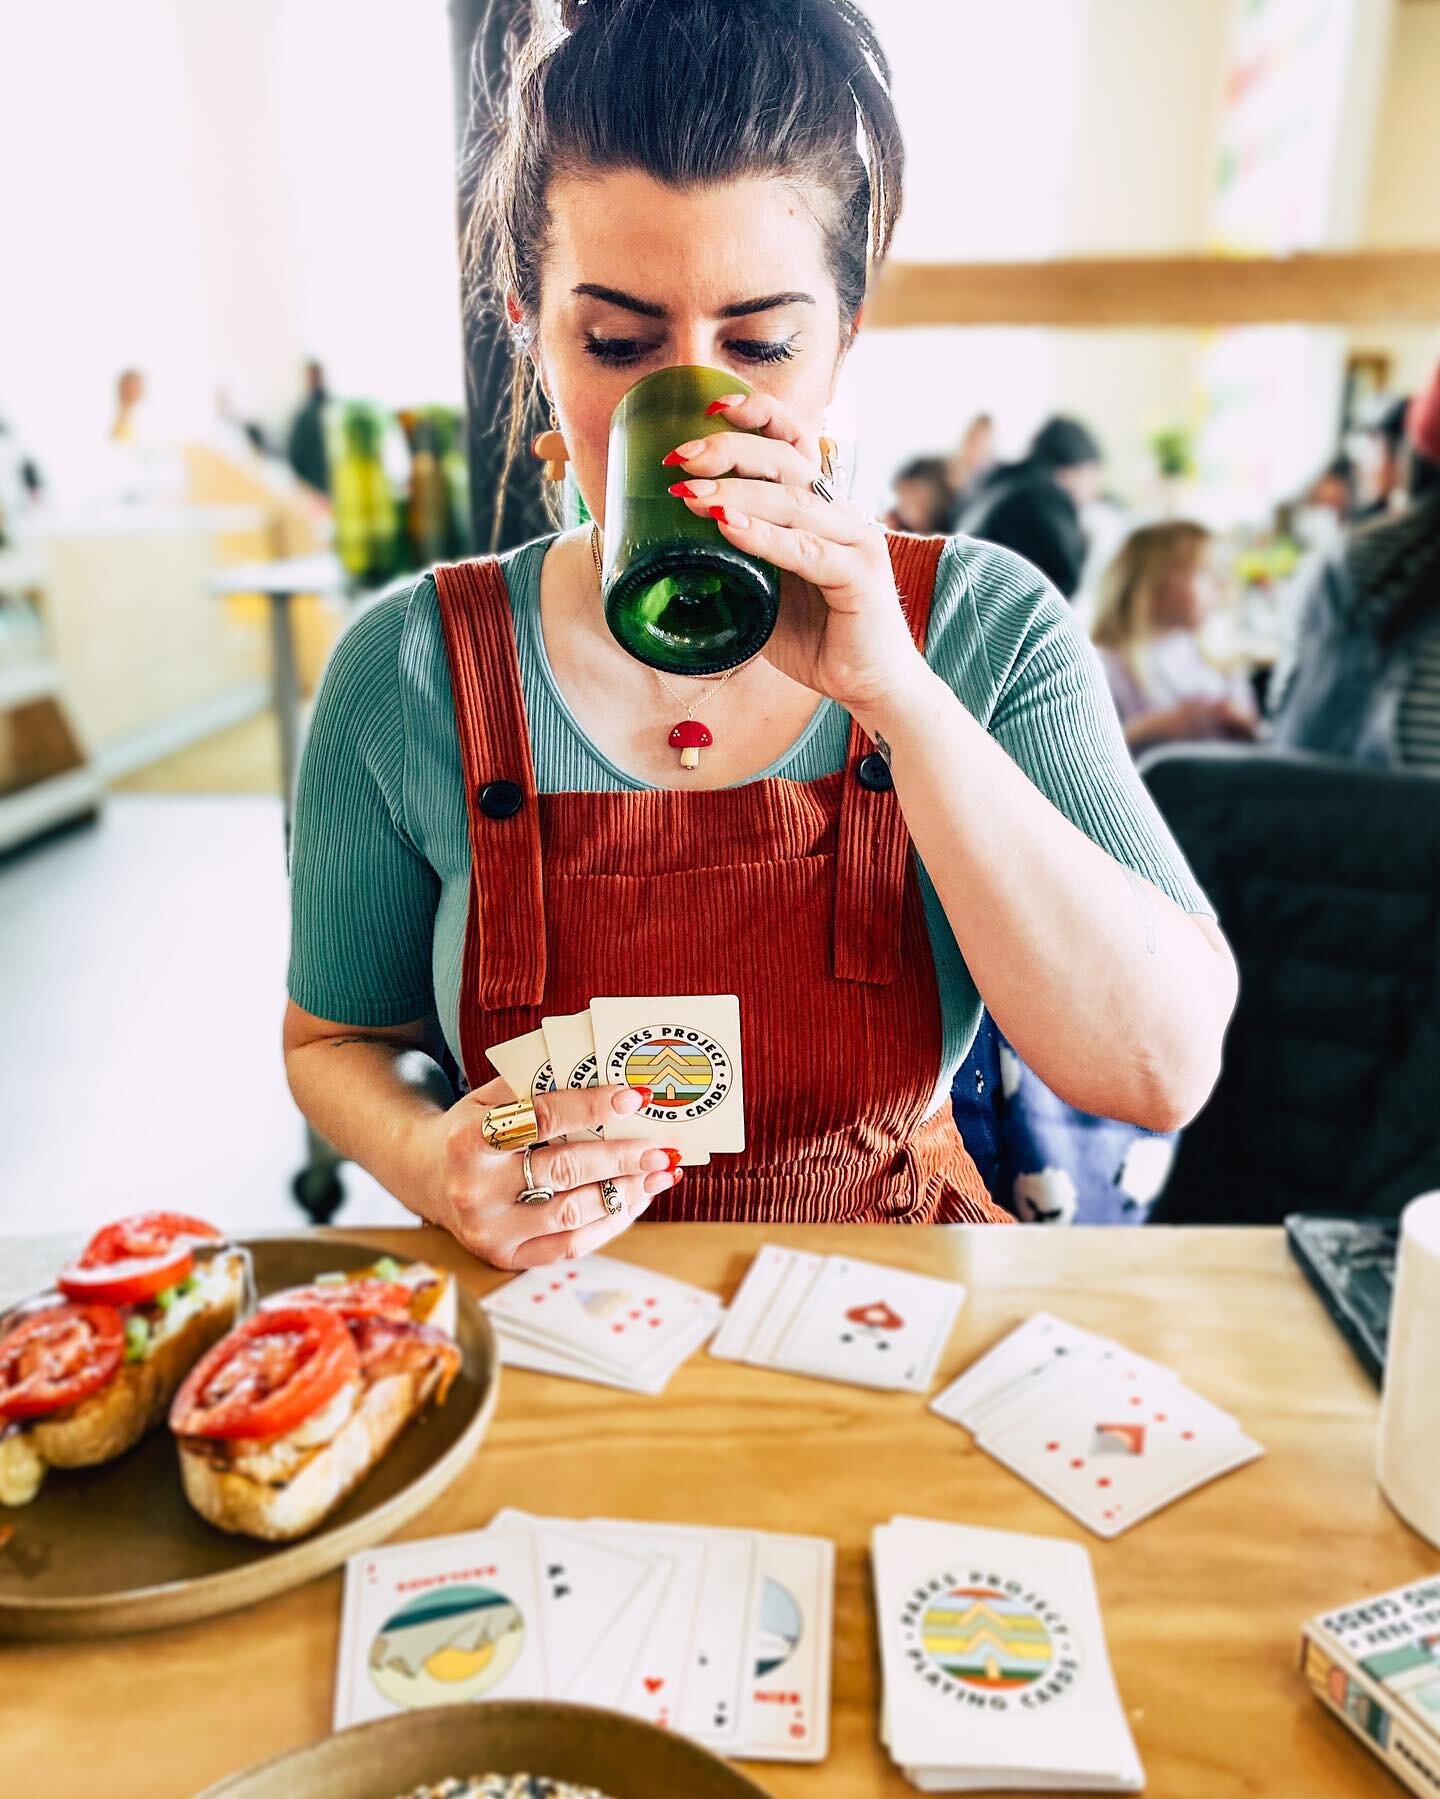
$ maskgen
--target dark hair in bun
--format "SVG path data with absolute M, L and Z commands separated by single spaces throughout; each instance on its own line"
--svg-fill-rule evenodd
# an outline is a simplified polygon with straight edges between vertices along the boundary
M 544 30 L 538 19 L 507 42 L 504 71 L 477 69 L 465 184 L 474 195 L 464 245 L 466 308 L 471 317 L 501 309 L 509 288 L 532 320 L 538 313 L 549 182 L 562 169 L 633 168 L 680 188 L 777 173 L 815 197 L 828 266 L 839 297 L 843 336 L 851 334 L 872 273 L 888 250 L 900 208 L 904 150 L 890 95 L 890 67 L 870 22 L 853 0 L 559 0 L 560 33 Z M 498 533 L 508 475 L 535 396 L 529 357 L 516 356 L 508 445 L 494 513 Z

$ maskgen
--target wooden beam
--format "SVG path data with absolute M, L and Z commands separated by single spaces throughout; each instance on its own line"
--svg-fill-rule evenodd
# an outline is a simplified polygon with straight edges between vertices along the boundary
M 885 266 L 866 309 L 865 323 L 872 327 L 1012 325 L 1082 327 L 1161 327 L 1194 328 L 1270 323 L 1347 324 L 1414 323 L 1440 325 L 1440 249 L 1304 253 L 1282 258 L 1204 255 L 950 264 L 891 263 Z

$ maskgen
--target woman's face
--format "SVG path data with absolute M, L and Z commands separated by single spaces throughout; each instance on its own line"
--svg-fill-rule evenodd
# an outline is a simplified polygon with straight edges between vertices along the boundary
M 760 177 L 680 192 L 638 171 L 620 169 L 586 179 L 558 176 L 549 192 L 551 239 L 542 273 L 540 317 L 531 353 L 557 412 L 578 484 L 593 515 L 602 521 L 609 424 L 615 405 L 640 378 L 665 366 L 697 364 L 734 372 L 747 386 L 780 399 L 818 431 L 842 361 L 837 290 L 825 269 L 820 229 L 796 191 L 778 179 Z

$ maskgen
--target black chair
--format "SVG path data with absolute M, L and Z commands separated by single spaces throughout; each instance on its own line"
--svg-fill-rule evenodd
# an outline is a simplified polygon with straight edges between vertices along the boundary
M 1440 780 L 1297 753 L 1214 746 L 1158 750 L 1140 764 L 1143 778 L 1214 905 L 1240 964 L 1241 996 L 1225 1047 L 1223 1071 L 1208 1106 L 1185 1133 L 1169 1184 L 1152 1215 L 1156 1223 L 1272 1223 L 1294 1210 L 1394 1215 L 1417 1193 L 1440 1186 Z

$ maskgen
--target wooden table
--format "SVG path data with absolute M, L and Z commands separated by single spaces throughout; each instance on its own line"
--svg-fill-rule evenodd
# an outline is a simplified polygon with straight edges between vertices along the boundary
M 1000 1333 L 1044 1307 L 1170 1364 L 1199 1392 L 1235 1413 L 1270 1454 L 1107 1543 L 1097 1540 L 909 1395 L 883 1395 L 696 1356 L 657 1399 L 507 1370 L 495 1424 L 470 1472 L 403 1534 L 425 1537 L 481 1527 L 502 1504 L 575 1516 L 593 1514 L 826 1534 L 838 1542 L 832 1750 L 822 1767 L 753 1766 L 752 1773 L 777 1796 L 865 1799 L 911 1792 L 878 1743 L 876 1642 L 866 1546 L 871 1525 L 897 1511 L 1081 1540 L 1093 1557 L 1113 1664 L 1156 1799 L 1338 1799 L 1400 1790 L 1307 1691 L 1296 1670 L 1299 1624 L 1316 1612 L 1434 1571 L 1440 1558 L 1389 1511 L 1372 1478 L 1377 1396 L 1289 1259 L 1279 1231 L 811 1228 L 639 1225 L 618 1253 L 729 1295 L 762 1241 L 856 1254 L 959 1278 L 970 1293 L 940 1372 L 946 1380 Z M 228 1772 L 328 1731 L 336 1655 L 341 1577 L 335 1574 L 242 1613 L 171 1631 L 83 1646 L 0 1647 L 0 1793 L 180 1799 Z M 353 1232 L 399 1256 L 423 1253 L 456 1269 L 476 1292 L 497 1281 L 436 1232 Z M 42 1245 L 28 1259 L 15 1242 L 0 1246 L 0 1280 L 14 1290 L 55 1266 Z

